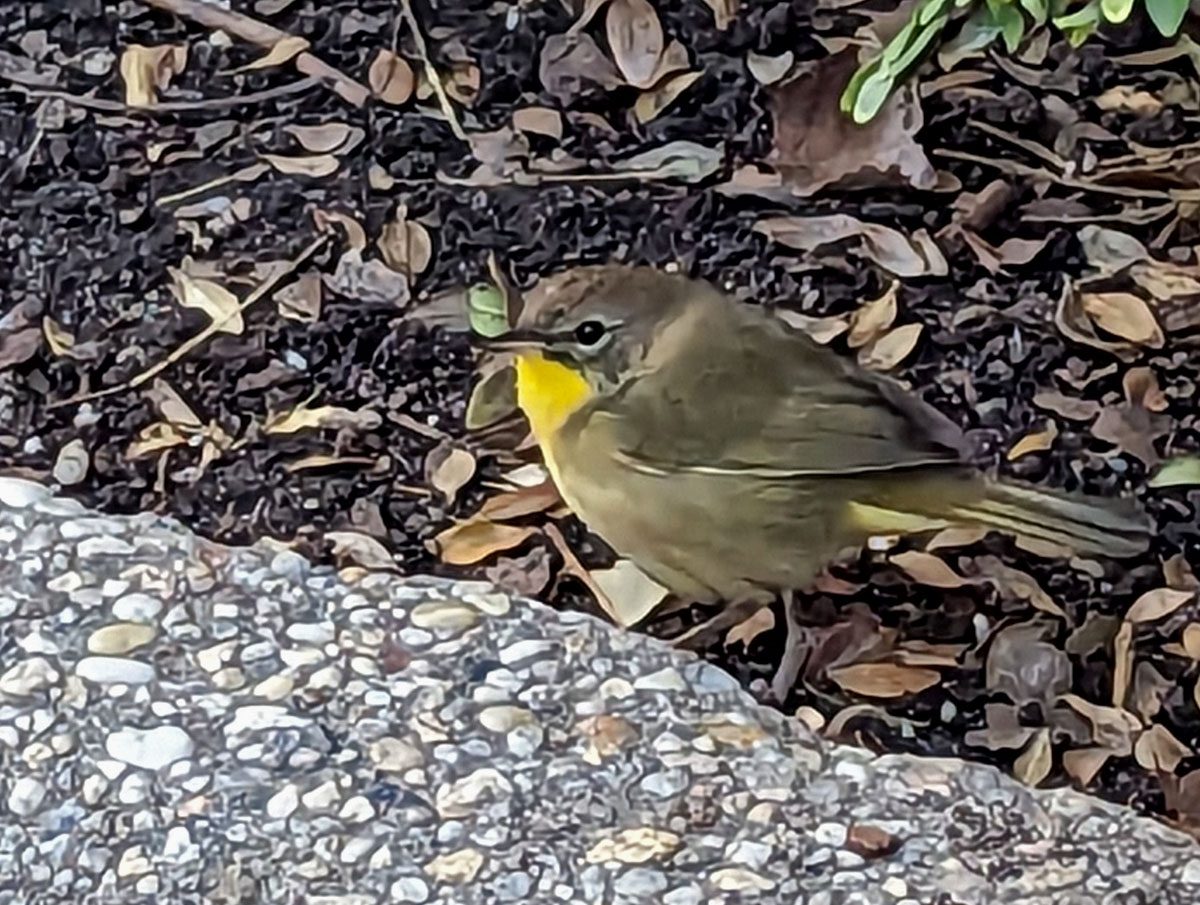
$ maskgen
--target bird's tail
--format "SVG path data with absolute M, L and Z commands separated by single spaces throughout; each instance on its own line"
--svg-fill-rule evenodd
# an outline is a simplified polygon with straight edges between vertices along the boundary
M 1155 525 L 1137 501 L 1129 498 L 1102 498 L 1061 491 L 1054 491 L 1011 482 L 988 481 L 983 499 L 949 506 L 946 514 L 956 522 L 983 527 L 1068 548 L 1080 554 L 1116 557 L 1134 556 L 1147 549 Z

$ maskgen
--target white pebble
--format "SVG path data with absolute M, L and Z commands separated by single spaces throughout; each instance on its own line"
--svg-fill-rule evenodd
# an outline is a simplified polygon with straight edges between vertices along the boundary
M 27 817 L 36 812 L 45 797 L 46 789 L 42 782 L 32 777 L 21 777 L 14 782 L 10 790 L 7 802 L 8 809 L 13 813 L 22 817 Z
M 92 656 L 81 659 L 74 670 L 80 678 L 103 685 L 121 684 L 136 685 L 147 684 L 155 679 L 154 669 L 150 664 L 135 660 L 125 658 L 98 656 Z
M 194 749 L 193 743 L 187 732 L 176 726 L 161 726 L 146 730 L 134 728 L 119 730 L 109 735 L 105 744 L 106 751 L 113 758 L 124 763 L 150 770 L 158 770 L 191 755 Z

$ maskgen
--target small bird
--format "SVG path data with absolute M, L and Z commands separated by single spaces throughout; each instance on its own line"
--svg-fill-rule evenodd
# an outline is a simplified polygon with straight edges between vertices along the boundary
M 608 265 L 578 268 L 541 281 L 527 297 L 513 327 L 487 344 L 516 353 L 517 399 L 561 496 L 590 529 L 670 591 L 693 600 L 739 602 L 810 587 L 822 568 L 842 551 L 878 535 L 911 534 L 955 526 L 975 526 L 1019 535 L 1087 554 L 1131 556 L 1147 548 L 1151 525 L 1135 500 L 1085 497 L 986 477 L 965 461 L 961 430 L 948 418 L 888 377 L 869 372 L 759 307 L 735 301 L 709 284 L 646 267 Z

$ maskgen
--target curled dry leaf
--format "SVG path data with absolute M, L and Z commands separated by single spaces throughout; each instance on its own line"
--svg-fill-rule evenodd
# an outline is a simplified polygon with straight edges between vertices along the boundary
M 562 138 L 563 132 L 563 120 L 560 112 L 549 107 L 533 106 L 514 111 L 512 118 L 513 127 L 521 131 L 548 136 L 557 140 Z
M 306 38 L 296 35 L 287 34 L 274 44 L 266 54 L 247 64 L 232 71 L 235 73 L 258 70 L 280 66 L 290 61 L 310 47 L 310 43 Z
M 402 105 L 410 99 L 413 93 L 415 82 L 413 70 L 405 60 L 389 49 L 380 49 L 371 64 L 368 73 L 368 83 L 373 94 L 383 102 L 393 105 Z
M 1160 724 L 1154 724 L 1139 736 L 1134 746 L 1134 755 L 1138 763 L 1147 770 L 1164 773 L 1173 773 L 1183 759 L 1194 752 L 1176 738 L 1167 728 Z
M 667 590 L 648 576 L 630 560 L 620 559 L 609 569 L 592 570 L 590 574 L 612 604 L 614 617 L 621 626 L 627 628 L 645 619 L 667 596 Z
M 316 323 L 320 317 L 322 298 L 322 282 L 320 274 L 315 271 L 308 271 L 300 276 L 292 283 L 277 291 L 275 297 L 279 313 L 284 317 L 304 323 Z
M 900 282 L 893 280 L 886 291 L 879 298 L 865 302 L 852 314 L 847 342 L 850 348 L 859 348 L 879 338 L 893 323 L 897 314 L 897 300 Z
M 152 106 L 157 101 L 157 92 L 165 90 L 174 76 L 183 71 L 187 63 L 188 50 L 186 45 L 164 45 L 151 47 L 139 45 L 131 45 L 122 52 L 119 63 L 119 71 L 125 86 L 125 104 L 134 107 Z
M 519 518 L 547 511 L 560 505 L 562 501 L 557 489 L 551 480 L 532 486 L 522 486 L 516 490 L 498 494 L 486 500 L 480 509 L 478 515 L 483 518 L 499 521 Z
M 1193 622 L 1186 626 L 1183 632 L 1181 642 L 1184 653 L 1193 660 L 1200 661 L 1200 623 Z
M 90 455 L 82 439 L 74 438 L 61 447 L 53 465 L 52 474 L 55 481 L 64 486 L 72 486 L 78 484 L 86 477 L 90 463 Z
M 407 276 L 410 280 L 428 267 L 432 258 L 432 241 L 428 232 L 423 225 L 415 221 L 407 219 L 407 208 L 403 205 L 399 205 L 394 219 L 385 224 L 377 241 L 377 245 L 384 260 L 389 267 Z
M 868 223 L 846 214 L 811 216 L 784 216 L 764 218 L 753 225 L 755 230 L 787 247 L 811 252 L 839 242 L 855 240 L 850 248 L 853 253 L 871 260 L 898 277 L 907 278 L 930 275 L 945 276 L 948 272 L 948 265 L 940 250 L 927 233 L 921 230 L 909 237 L 892 228 L 875 223 Z
M 289 412 L 269 417 L 264 426 L 265 434 L 287 434 L 309 429 L 337 429 L 350 428 L 362 430 L 374 429 L 382 423 L 382 417 L 376 412 L 369 409 L 353 410 L 338 406 L 324 406 L 309 408 L 302 404 Z
M 284 127 L 284 131 L 293 136 L 305 150 L 315 154 L 342 153 L 352 150 L 366 137 L 364 131 L 360 128 L 343 123 L 327 123 L 315 125 L 289 125 Z
M 1114 707 L 1124 707 L 1128 696 L 1133 669 L 1133 650 L 1132 646 L 1134 629 L 1133 622 L 1123 621 L 1114 637 L 1113 646 L 1113 672 L 1112 703 Z
M 715 27 L 720 31 L 725 31 L 737 14 L 741 0 L 703 0 L 711 9 L 713 14 Z
M 933 536 L 926 545 L 926 549 L 931 551 L 936 549 L 961 547 L 970 546 L 979 542 L 987 536 L 988 529 L 981 527 L 953 527 L 943 529 Z
M 615 66 L 601 51 L 593 38 L 583 32 L 569 32 L 564 34 L 550 36 L 542 46 L 539 63 L 539 75 L 541 83 L 549 94 L 565 105 L 569 103 L 584 90 L 585 85 L 595 84 L 607 89 L 622 85 L 623 81 Z
M 431 543 L 432 549 L 444 562 L 455 565 L 470 565 L 481 561 L 496 553 L 519 546 L 536 533 L 535 528 L 506 525 L 477 517 L 450 527 L 438 534 Z
M 338 170 L 340 164 L 337 157 L 331 154 L 316 155 L 304 157 L 264 154 L 262 158 L 279 172 L 288 175 L 300 175 L 315 178 L 320 178 L 330 175 Z
M 615 171 L 647 179 L 660 179 L 677 178 L 689 183 L 699 182 L 716 171 L 720 167 L 724 153 L 722 147 L 712 148 L 685 140 L 677 140 L 656 148 L 633 155 L 614 164 Z
M 396 571 L 397 567 L 396 558 L 380 541 L 366 534 L 356 531 L 327 531 L 324 536 L 333 546 L 334 555 L 347 558 L 366 569 Z
M 1052 448 L 1054 441 L 1058 435 L 1058 429 L 1056 423 L 1051 421 L 1045 430 L 1028 433 L 1024 436 L 1005 454 L 1008 461 L 1014 461 L 1031 453 L 1046 451 Z
M 858 356 L 859 364 L 868 369 L 879 371 L 889 370 L 900 364 L 914 349 L 923 331 L 923 324 L 905 324 L 890 331 L 860 350 Z
M 1142 729 L 1141 721 L 1132 713 L 1122 708 L 1097 705 L 1073 693 L 1068 693 L 1061 696 L 1059 700 L 1067 705 L 1091 724 L 1095 742 L 1121 756 L 1127 755 L 1131 752 L 1133 734 Z
M 618 68 L 628 83 L 636 87 L 646 89 L 653 85 L 665 47 L 664 35 L 658 16 L 649 0 L 610 0 L 606 19 L 606 32 L 608 41 Z
M 1109 759 L 1115 754 L 1112 750 L 1102 747 L 1091 747 L 1068 751 L 1063 754 L 1063 768 L 1082 787 L 1087 787 Z
M 930 587 L 947 588 L 955 588 L 970 584 L 969 580 L 955 573 L 944 560 L 929 553 L 913 550 L 899 553 L 890 557 L 890 561 L 899 567 L 917 582 Z
M 1063 619 L 1067 618 L 1065 611 L 1044 591 L 1033 577 L 1022 571 L 1007 565 L 995 556 L 986 555 L 974 558 L 973 567 L 977 574 L 996 586 L 1000 592 L 1028 602 L 1037 609 Z
M 465 425 L 470 430 L 479 430 L 515 414 L 517 410 L 516 393 L 516 370 L 510 362 L 504 362 L 483 374 L 472 390 L 465 415 Z
M 476 458 L 467 450 L 445 444 L 434 448 L 426 458 L 425 466 L 427 481 L 442 494 L 448 503 L 453 503 L 458 493 L 474 476 L 476 469 Z
M 765 606 L 760 608 L 747 619 L 731 628 L 725 638 L 725 646 L 740 642 L 747 648 L 761 634 L 775 628 L 775 616 L 770 607 Z
M 1137 295 L 1125 292 L 1085 293 L 1080 298 L 1082 307 L 1097 326 L 1108 333 L 1138 345 L 1161 348 L 1164 342 L 1163 333 L 1147 303 Z
M 53 354 L 58 357 L 69 357 L 76 341 L 74 336 L 66 330 L 51 317 L 45 316 L 42 321 L 42 330 L 48 346 Z
M 1013 775 L 1024 784 L 1031 787 L 1036 787 L 1049 775 L 1052 764 L 1052 749 L 1049 729 L 1043 727 L 1036 733 L 1026 749 L 1014 762 Z
M 1128 610 L 1125 617 L 1128 622 L 1138 624 L 1156 621 L 1176 611 L 1186 603 L 1195 599 L 1194 591 L 1178 590 L 1164 587 L 1152 590 L 1141 595 Z
M 856 124 L 840 110 L 840 95 L 858 65 L 857 48 L 850 48 L 811 64 L 804 73 L 771 91 L 770 106 L 774 115 L 774 143 L 769 161 L 796 195 L 809 196 L 830 185 L 881 185 L 908 184 L 926 190 L 935 186 L 938 177 L 926 154 L 914 137 L 924 124 L 915 84 L 903 84 L 875 118 L 865 125 Z
M 769 56 L 750 51 L 746 57 L 747 68 L 756 81 L 763 85 L 770 85 L 779 81 L 791 70 L 795 57 L 794 53 L 789 50 L 778 56 Z M 779 130 L 779 124 L 776 120 L 776 129 Z
M 894 698 L 920 692 L 933 686 L 940 680 L 940 672 L 930 668 L 906 666 L 894 663 L 858 663 L 841 666 L 828 670 L 828 675 L 844 690 L 869 697 Z
M 349 251 L 363 252 L 368 244 L 365 231 L 359 222 L 351 216 L 341 212 L 318 209 L 313 212 L 314 224 L 322 231 L 331 231 L 335 226 L 344 231 Z
M 693 84 L 699 79 L 702 73 L 698 72 L 681 72 L 670 76 L 656 87 L 641 94 L 635 103 L 634 116 L 639 123 L 646 123 L 651 121 L 667 108 Z
M 239 335 L 245 330 L 238 299 L 233 293 L 211 280 L 191 277 L 181 269 L 169 267 L 168 272 L 172 278 L 171 291 L 179 303 L 185 307 L 198 309 L 208 316 L 216 328 L 221 332 Z

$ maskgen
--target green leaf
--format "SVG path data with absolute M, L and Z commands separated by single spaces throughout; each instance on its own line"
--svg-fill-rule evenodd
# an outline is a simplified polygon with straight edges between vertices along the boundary
M 918 27 L 918 21 L 916 16 L 912 16 L 900 31 L 893 38 L 884 49 L 881 56 L 881 65 L 887 67 L 896 59 L 903 55 L 910 43 Z
M 992 13 L 997 23 L 1001 28 L 1001 33 L 1007 49 L 1009 53 L 1013 53 L 1017 50 L 1024 35 L 1025 27 L 1025 20 L 1023 15 L 1015 5 L 1010 5 Z
M 1145 0 L 1145 7 L 1150 18 L 1159 32 L 1165 37 L 1173 37 L 1178 31 L 1189 5 L 1188 0 Z
M 1100 7 L 1105 19 L 1110 22 L 1115 23 L 1122 23 L 1128 18 L 1132 10 L 1134 4 L 1134 0 L 1100 0 Z
M 951 4 L 950 0 L 927 0 L 921 9 L 917 12 L 916 19 L 919 25 L 923 26 L 927 25 L 936 19 L 944 15 L 949 15 Z
M 874 73 L 879 70 L 881 63 L 879 58 L 874 58 L 861 65 L 855 72 L 850 79 L 840 98 L 840 110 L 847 115 L 852 115 L 862 84 Z
M 950 69 L 958 63 L 992 43 L 1001 33 L 1001 28 L 994 21 L 989 10 L 985 7 L 980 7 L 966 20 L 958 34 L 944 45 L 938 52 L 938 63 L 944 69 Z
M 470 326 L 474 332 L 485 337 L 496 337 L 507 331 L 509 326 L 505 296 L 498 288 L 489 284 L 479 284 L 468 289 L 468 313 Z
M 1038 25 L 1044 25 L 1047 19 L 1049 11 L 1046 0 L 1020 0 L 1021 5 L 1034 21 Z
M 1148 485 L 1153 488 L 1200 484 L 1200 455 L 1193 455 L 1174 458 L 1164 463 L 1157 472 L 1148 480 Z
M 913 66 L 934 40 L 942 34 L 950 14 L 946 13 L 929 23 L 925 27 L 910 44 L 905 54 L 895 60 L 891 68 L 894 74 L 904 74 Z
M 896 78 L 891 70 L 881 67 L 864 80 L 858 91 L 853 107 L 852 118 L 858 124 L 869 122 L 879 111 L 886 102 L 894 87 Z
M 1097 0 L 1091 0 L 1087 5 L 1072 13 L 1057 17 L 1052 20 L 1055 26 L 1062 30 L 1072 47 L 1076 47 L 1080 45 L 1097 30 L 1100 20 L 1100 8 Z

